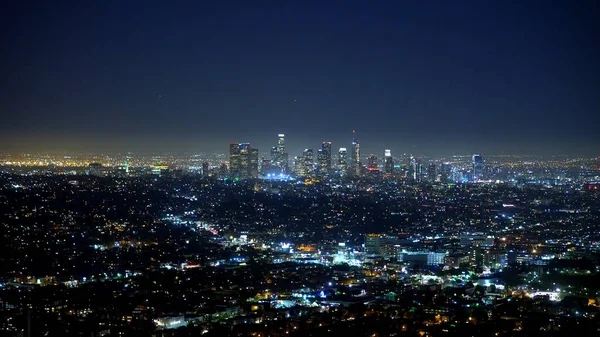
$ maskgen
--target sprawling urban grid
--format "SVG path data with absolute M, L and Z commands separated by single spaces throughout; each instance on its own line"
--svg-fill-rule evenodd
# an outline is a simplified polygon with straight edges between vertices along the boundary
M 229 143 L 229 153 L 188 155 L 84 154 L 3 154 L 0 158 L 0 226 L 3 251 L 0 255 L 0 336 L 515 336 L 600 335 L 600 158 L 551 157 L 474 154 L 433 158 L 381 149 L 381 153 L 364 155 L 356 136 L 338 149 L 325 140 L 316 151 L 310 147 L 295 155 L 287 153 L 285 134 L 279 134 L 270 150 L 264 153 L 245 142 Z

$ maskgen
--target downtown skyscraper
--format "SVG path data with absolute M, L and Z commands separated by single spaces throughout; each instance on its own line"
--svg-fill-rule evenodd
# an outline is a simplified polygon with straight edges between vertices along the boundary
M 288 172 L 288 153 L 286 152 L 285 139 L 285 134 L 278 134 L 278 141 L 277 146 L 273 147 L 271 151 L 271 165 L 279 168 L 281 172 Z
M 354 170 L 354 174 L 359 175 L 361 174 L 360 150 L 360 145 L 357 139 L 355 137 L 352 142 L 352 166 Z
M 370 172 L 377 171 L 379 171 L 378 161 L 378 157 L 376 155 L 372 154 L 371 154 L 368 159 L 368 163 L 367 168 Z
M 383 170 L 385 174 L 393 174 L 394 164 L 393 158 L 391 154 L 391 150 L 387 149 L 385 150 L 384 151 L 384 165 Z
M 331 142 L 323 142 L 321 147 L 318 151 L 317 156 L 317 163 L 318 171 L 320 176 L 324 176 L 328 175 L 331 171 L 332 165 L 331 146 Z
M 258 178 L 258 149 L 251 148 L 250 143 L 239 143 L 235 142 L 230 144 L 230 165 L 229 174 L 231 179 L 254 179 Z
M 484 166 L 484 159 L 482 155 L 480 154 L 474 154 L 472 157 L 472 180 L 475 181 L 481 180 L 483 176 Z
M 295 174 L 300 177 L 311 177 L 314 172 L 314 156 L 313 149 L 304 149 L 301 157 L 295 157 Z
M 343 147 L 341 147 L 338 152 L 338 159 L 337 168 L 342 176 L 346 175 L 348 168 L 348 156 L 347 149 Z

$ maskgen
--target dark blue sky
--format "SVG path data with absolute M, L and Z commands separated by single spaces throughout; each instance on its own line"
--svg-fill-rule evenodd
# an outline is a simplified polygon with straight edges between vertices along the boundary
M 600 4 L 596 1 L 422 1 L 161 1 L 69 1 L 15 2 L 2 10 L 2 29 L 0 150 L 62 150 L 226 151 L 229 141 L 249 141 L 265 152 L 275 144 L 277 133 L 286 132 L 292 156 L 305 147 L 317 148 L 322 140 L 332 140 L 334 148 L 349 147 L 354 128 L 366 152 L 382 152 L 385 147 L 397 152 L 429 154 L 474 152 L 493 153 L 582 153 L 596 155 L 600 153 Z

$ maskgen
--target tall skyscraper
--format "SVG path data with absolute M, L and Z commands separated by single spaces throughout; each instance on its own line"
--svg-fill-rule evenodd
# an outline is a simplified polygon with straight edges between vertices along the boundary
M 271 160 L 273 164 L 273 165 L 277 165 L 277 162 L 278 164 L 280 158 L 279 153 L 278 147 L 277 146 L 273 146 L 271 150 Z
M 347 149 L 343 147 L 339 149 L 338 154 L 338 166 L 337 164 L 338 170 L 339 170 L 341 175 L 345 175 L 347 173 L 348 165 L 348 158 Z
M 249 143 L 230 143 L 230 176 L 234 179 L 249 179 L 258 178 L 258 149 L 252 149 Z
M 202 177 L 204 178 L 208 178 L 209 172 L 209 163 L 207 162 L 203 162 L 202 165 Z
M 294 158 L 293 165 L 294 163 L 293 171 L 294 169 L 294 174 L 299 177 L 303 177 L 305 176 L 304 163 L 303 157 L 301 157 L 295 156 Z
M 388 174 L 392 174 L 393 173 L 394 163 L 393 158 L 391 154 L 391 150 L 387 149 L 384 152 L 384 173 Z
M 416 162 L 416 158 L 411 154 L 408 160 L 408 177 L 411 179 L 416 180 L 416 167 L 417 163 Z
M 446 182 L 447 182 L 451 175 L 452 168 L 451 164 L 447 163 L 443 163 L 441 164 L 440 175 L 440 181 L 445 183 Z
M 409 177 L 415 181 L 420 181 L 422 177 L 422 166 L 419 159 L 415 158 L 412 154 L 410 156 L 408 169 Z
M 329 174 L 331 170 L 332 159 L 331 158 L 331 142 L 323 142 L 321 149 L 318 150 L 317 159 L 319 175 L 324 176 Z
M 281 173 L 281 172 L 278 167 L 277 167 L 272 164 L 272 160 L 264 158 L 264 156 L 263 155 L 261 162 L 261 169 L 259 173 L 261 176 L 268 177 L 273 177 L 273 175 L 277 175 Z
M 221 163 L 217 172 L 217 175 L 218 179 L 223 179 L 229 176 L 230 169 L 229 171 L 229 169 L 225 163 Z
M 285 134 L 278 134 L 278 141 L 277 146 L 273 147 L 271 151 L 271 155 L 272 165 L 280 168 L 281 172 L 288 172 L 288 153 L 286 152 L 285 141 Z
M 352 144 L 352 165 L 354 169 L 354 173 L 359 176 L 361 172 L 360 151 L 360 145 L 357 139 L 355 138 L 354 137 Z M 353 130 L 353 134 L 355 133 Z
M 317 175 L 321 177 L 325 176 L 327 173 L 327 169 L 321 166 L 325 166 L 325 153 L 321 147 L 317 151 Z
M 379 171 L 378 161 L 378 157 L 376 155 L 372 154 L 369 157 L 368 161 L 368 165 L 367 167 L 369 171 Z
M 285 135 L 283 134 L 278 134 L 278 143 L 277 147 L 280 154 L 282 154 L 286 153 L 285 148 Z
M 255 179 L 258 178 L 259 174 L 259 153 L 258 149 L 250 148 L 249 151 L 248 155 L 249 161 L 248 173 L 247 178 Z
M 484 159 L 482 155 L 480 154 L 474 154 L 472 157 L 472 169 L 473 181 L 477 181 L 483 178 L 484 163 Z
M 427 179 L 432 182 L 436 180 L 437 176 L 436 166 L 435 163 L 430 163 L 427 169 Z
M 239 178 L 241 174 L 242 167 L 241 160 L 241 153 L 240 144 L 236 142 L 230 143 L 229 155 L 230 153 L 229 169 L 229 173 L 232 178 L 238 177 Z
M 304 176 L 312 176 L 313 172 L 314 160 L 314 156 L 313 149 L 305 149 L 304 148 L 302 157 L 304 165 Z

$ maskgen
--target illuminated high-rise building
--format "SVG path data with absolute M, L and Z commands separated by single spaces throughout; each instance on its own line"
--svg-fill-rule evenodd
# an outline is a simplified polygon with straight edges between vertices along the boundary
M 443 163 L 441 164 L 440 173 L 440 181 L 446 183 L 451 176 L 452 171 L 452 167 L 451 164 L 447 163 Z
M 436 180 L 437 176 L 437 172 L 435 163 L 430 163 L 427 169 L 427 179 L 432 182 Z
M 422 166 L 419 159 L 415 158 L 411 153 L 409 160 L 408 174 L 409 178 L 410 178 L 415 181 L 420 181 L 422 177 Z
M 313 172 L 314 160 L 314 154 L 313 149 L 304 149 L 303 151 L 302 158 L 304 166 L 303 171 L 303 176 L 312 176 Z
M 277 146 L 273 146 L 271 150 L 271 162 L 275 164 L 279 162 L 279 153 L 278 148 Z
M 317 151 L 317 172 L 318 176 L 324 176 L 328 173 L 326 167 L 321 167 L 326 165 L 325 164 L 325 153 L 321 147 Z
M 279 167 L 281 172 L 288 172 L 288 153 L 286 152 L 285 141 L 285 134 L 278 134 L 278 141 L 277 146 L 273 147 L 271 151 L 271 158 L 273 166 Z
M 249 161 L 248 174 L 246 178 L 256 179 L 259 175 L 259 153 L 258 149 L 251 148 L 249 151 L 248 155 Z
M 236 142 L 231 142 L 233 143 L 230 143 L 229 153 L 230 157 L 229 164 L 229 174 L 230 174 L 232 178 L 239 177 L 241 174 L 241 161 L 240 144 Z
M 409 178 L 414 180 L 415 179 L 416 167 L 416 158 L 411 154 L 409 158 L 408 159 L 408 170 L 407 174 Z
M 339 149 L 338 154 L 338 163 L 337 167 L 341 174 L 344 175 L 346 174 L 348 167 L 348 158 L 347 149 L 343 147 Z
M 230 144 L 230 168 L 229 173 L 232 179 L 249 179 L 258 178 L 258 149 L 252 149 L 249 143 L 234 143 L 236 142 Z
M 229 169 L 225 163 L 221 163 L 217 172 L 217 178 L 219 179 L 223 179 L 229 176 Z
M 329 174 L 331 170 L 332 159 L 331 158 L 331 142 L 323 142 L 321 149 L 318 150 L 317 159 L 317 164 L 319 172 L 319 175 L 324 176 Z
M 357 139 L 355 138 L 354 137 L 352 144 L 352 167 L 354 168 L 354 172 L 356 175 L 360 175 L 361 171 L 360 152 L 360 145 Z M 354 130 L 353 133 L 354 135 Z
M 376 155 L 372 154 L 369 156 L 367 169 L 370 171 L 379 171 L 378 161 L 378 157 Z
M 387 149 L 384 152 L 384 173 L 389 174 L 393 174 L 394 164 L 393 158 L 391 154 L 391 150 Z
M 239 175 L 233 178 L 245 179 L 248 178 L 250 169 L 250 150 L 251 148 L 249 143 L 241 143 L 240 145 L 239 143 L 240 161 L 240 166 Z
M 366 234 L 365 237 L 365 253 L 368 254 L 380 254 L 381 250 L 380 251 L 381 241 L 381 235 L 379 234 Z
M 480 154 L 474 154 L 472 157 L 472 169 L 473 181 L 477 181 L 481 179 L 482 179 L 484 167 L 484 159 L 482 155 Z
M 303 177 L 305 175 L 304 172 L 304 165 L 303 158 L 301 157 L 295 156 L 293 160 L 293 170 L 295 175 L 299 177 Z
M 204 178 L 208 178 L 209 172 L 209 163 L 207 162 L 203 162 L 202 165 L 202 177 Z
M 278 143 L 277 147 L 280 153 L 280 154 L 284 154 L 286 152 L 285 149 L 285 135 L 283 134 L 278 134 Z

